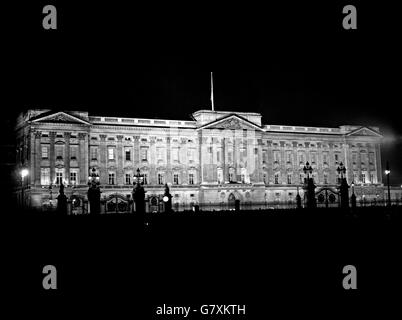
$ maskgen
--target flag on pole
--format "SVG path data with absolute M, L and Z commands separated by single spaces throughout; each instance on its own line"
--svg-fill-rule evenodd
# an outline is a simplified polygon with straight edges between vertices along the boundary
M 214 99 L 213 84 L 213 72 L 211 72 L 211 101 L 212 111 L 216 111 L 214 109 Z

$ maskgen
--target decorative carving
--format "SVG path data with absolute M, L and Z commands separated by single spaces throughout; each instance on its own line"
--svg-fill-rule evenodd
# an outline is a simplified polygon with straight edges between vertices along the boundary
M 66 139 L 70 139 L 71 133 L 72 132 L 65 132 L 64 135 L 65 140 Z
M 219 126 L 220 127 L 227 129 L 241 129 L 244 127 L 240 124 L 240 120 L 236 118 L 232 118 L 230 119 L 229 119 L 220 123 Z
M 122 135 L 117 135 L 117 138 L 118 142 L 122 142 L 122 139 L 125 137 Z
M 84 140 L 86 136 L 86 133 L 80 133 L 82 132 L 78 133 L 78 137 L 80 140 Z
M 37 131 L 33 134 L 35 134 L 35 138 L 38 139 L 40 139 L 42 134 L 42 132 L 41 131 Z
M 49 132 L 49 135 L 50 139 L 54 139 L 55 138 L 57 133 L 55 132 Z
M 100 137 L 99 135 L 101 141 L 104 142 L 105 142 L 105 141 L 107 137 L 107 135 L 101 134 L 100 133 Z

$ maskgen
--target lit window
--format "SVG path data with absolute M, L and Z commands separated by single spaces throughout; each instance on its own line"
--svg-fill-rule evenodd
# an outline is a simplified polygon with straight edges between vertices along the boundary
M 71 171 L 70 174 L 70 181 L 71 185 L 77 185 L 78 178 L 78 174 L 77 171 L 73 170 L 75 171 Z
M 148 148 L 144 147 L 141 147 L 141 157 L 142 161 L 147 161 L 148 157 Z
M 48 148 L 47 146 L 43 146 L 42 149 L 42 159 L 48 159 Z
M 108 151 L 108 160 L 114 160 L 114 150 L 113 148 L 109 148 Z
M 41 168 L 41 185 L 49 185 L 50 183 L 50 168 Z
M 56 184 L 59 185 L 63 183 L 63 169 L 56 169 Z

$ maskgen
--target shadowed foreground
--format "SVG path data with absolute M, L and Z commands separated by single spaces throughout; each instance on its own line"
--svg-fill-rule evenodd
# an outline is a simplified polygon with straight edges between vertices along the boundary
M 3 244 L 6 248 L 6 261 L 13 262 L 5 267 L 9 275 L 18 272 L 19 278 L 8 277 L 6 283 L 13 289 L 20 288 L 45 302 L 50 301 L 59 306 L 78 305 L 86 301 L 84 308 L 94 307 L 86 298 L 91 297 L 103 304 L 94 311 L 106 310 L 119 313 L 125 311 L 146 313 L 143 319 L 150 319 L 155 306 L 165 303 L 181 305 L 214 304 L 225 303 L 248 304 L 248 319 L 254 319 L 258 315 L 279 311 L 286 316 L 310 314 L 318 306 L 323 306 L 341 314 L 357 312 L 370 301 L 386 299 L 392 307 L 392 297 L 402 284 L 400 274 L 401 212 L 396 208 L 365 208 L 353 213 L 345 213 L 337 209 L 312 211 L 278 210 L 243 212 L 195 212 L 148 215 L 145 224 L 134 215 L 64 216 L 37 214 L 14 215 L 2 218 Z M 50 293 L 42 289 L 42 269 L 47 263 L 57 266 L 59 291 Z M 349 264 L 356 266 L 358 273 L 358 291 L 345 291 L 342 286 L 342 267 Z

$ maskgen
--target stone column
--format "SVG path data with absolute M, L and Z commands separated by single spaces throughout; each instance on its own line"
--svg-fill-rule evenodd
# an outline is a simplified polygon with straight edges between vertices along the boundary
M 33 184 L 39 186 L 41 183 L 41 176 L 40 178 L 41 172 L 41 157 L 42 159 L 41 150 L 41 131 L 36 131 L 35 134 L 34 144 L 33 155 L 31 162 L 31 172 L 33 172 Z
M 133 137 L 134 141 L 134 145 L 133 158 L 133 164 L 134 174 L 136 174 L 136 170 L 141 167 L 141 163 L 140 146 L 139 142 L 140 140 L 140 136 L 135 136 Z
M 117 165 L 116 174 L 116 184 L 119 185 L 123 185 L 124 183 L 124 158 L 123 145 L 122 141 L 124 136 L 122 135 L 117 135 L 116 155 L 117 159 L 116 160 L 116 167 Z
M 101 185 L 105 185 L 108 184 L 107 160 L 107 158 L 106 139 L 107 135 L 100 134 L 99 155 L 99 171 L 100 181 Z
M 221 147 L 222 153 L 221 151 L 222 156 L 221 163 L 222 161 L 222 165 L 223 183 L 224 183 L 228 181 L 228 174 L 226 168 L 226 153 L 225 140 L 224 136 L 221 140 Z
M 171 160 L 171 139 L 169 135 L 167 138 L 166 136 L 166 146 L 167 144 L 166 151 L 166 170 L 167 168 L 166 177 L 166 181 L 164 182 L 168 182 L 173 183 L 173 177 L 171 167 L 172 169 Z
M 150 169 L 149 176 L 149 183 L 152 184 L 158 184 L 157 171 L 156 172 L 157 161 L 156 156 L 157 158 L 156 150 L 155 141 L 156 143 L 156 139 L 155 137 L 151 137 L 149 138 L 150 142 L 149 153 L 149 157 L 148 161 L 150 165 L 149 164 Z
M 66 132 L 64 133 L 65 145 L 65 157 L 64 161 L 65 173 L 65 180 L 66 180 L 70 183 L 71 183 L 70 178 L 70 158 L 71 160 L 70 151 L 70 138 L 71 134 L 70 132 Z M 88 173 L 82 173 L 78 176 L 80 177 L 84 174 L 84 178 L 85 177 L 89 174 Z
M 335 185 L 337 184 L 337 175 L 335 162 L 334 155 L 334 144 L 331 142 L 328 143 L 329 147 L 329 162 L 328 160 L 329 166 L 329 183 Z
M 80 174 L 80 184 L 84 186 L 87 182 L 87 178 L 89 174 L 88 165 L 88 145 L 87 134 L 85 133 L 80 133 L 78 134 L 79 142 L 79 153 L 78 158 L 79 162 L 78 162 Z
M 268 175 L 267 180 L 268 184 L 272 184 L 274 181 L 274 175 L 273 166 L 274 158 L 272 148 L 272 142 L 273 141 L 269 140 L 267 142 L 267 173 Z
M 50 182 L 51 184 L 55 183 L 55 140 L 56 132 L 49 132 L 49 138 L 50 142 L 49 155 L 50 173 Z
M 381 147 L 380 143 L 377 143 L 375 149 L 375 167 L 377 176 L 377 180 L 380 185 L 382 182 L 382 173 L 381 154 Z

